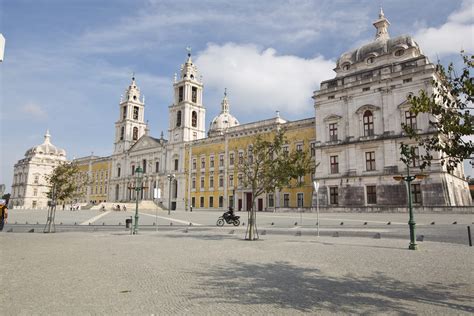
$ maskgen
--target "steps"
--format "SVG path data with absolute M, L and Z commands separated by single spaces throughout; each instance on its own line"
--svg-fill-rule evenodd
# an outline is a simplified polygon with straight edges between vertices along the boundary
M 93 206 L 89 209 L 95 210 L 99 210 L 104 206 L 106 211 L 107 210 L 116 210 L 118 204 L 119 205 L 120 205 L 122 211 L 124 206 L 126 207 L 127 211 L 131 211 L 135 210 L 137 204 L 133 203 L 113 202 L 107 202 L 105 203 L 101 203 Z M 152 201 L 146 200 L 142 201 L 139 201 L 139 210 L 163 210 L 162 208 L 157 205 Z

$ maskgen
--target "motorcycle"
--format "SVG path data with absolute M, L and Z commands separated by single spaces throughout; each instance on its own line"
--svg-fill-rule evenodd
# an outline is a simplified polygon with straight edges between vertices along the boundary
M 225 215 L 220 216 L 217 221 L 217 226 L 221 226 L 221 227 L 225 224 L 223 223 L 232 224 L 235 226 L 239 226 L 240 224 L 240 219 L 239 221 L 240 216 L 232 216 L 224 214 Z

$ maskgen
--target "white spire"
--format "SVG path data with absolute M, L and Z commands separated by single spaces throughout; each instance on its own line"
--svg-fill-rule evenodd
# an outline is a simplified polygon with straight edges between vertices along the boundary
M 379 17 L 373 24 L 375 27 L 377 31 L 376 32 L 375 40 L 386 40 L 390 38 L 388 31 L 388 27 L 390 23 L 386 18 L 383 11 L 382 6 L 379 13 Z
M 47 128 L 46 133 L 44 136 L 44 140 L 45 138 L 44 143 L 46 144 L 50 144 L 50 138 L 51 136 L 49 132 L 49 128 L 48 130 Z
M 225 88 L 224 95 L 224 97 L 221 103 L 221 113 L 229 113 L 230 109 L 230 106 L 228 102 L 227 95 L 227 88 Z

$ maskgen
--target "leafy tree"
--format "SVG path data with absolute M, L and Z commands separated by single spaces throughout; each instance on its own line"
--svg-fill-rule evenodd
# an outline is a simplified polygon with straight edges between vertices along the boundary
M 251 189 L 252 193 L 252 202 L 251 209 L 248 216 L 248 225 L 245 239 L 254 240 L 258 239 L 256 223 L 256 211 L 255 202 L 257 197 L 266 192 L 274 192 L 283 188 L 290 186 L 292 181 L 309 173 L 314 169 L 314 164 L 307 152 L 294 150 L 290 152 L 286 148 L 287 141 L 285 134 L 285 130 L 281 129 L 276 132 L 272 140 L 270 135 L 263 136 L 259 135 L 255 137 L 253 143 L 238 161 L 238 170 L 243 176 L 242 181 L 245 188 Z M 302 185 L 298 181 L 296 185 Z
M 54 168 L 52 173 L 46 177 L 47 182 L 51 188 L 47 195 L 48 198 L 57 202 L 64 202 L 80 197 L 82 194 L 80 189 L 87 184 L 87 178 L 79 178 L 79 170 L 76 164 L 71 162 L 72 163 L 64 163 L 60 164 Z
M 421 147 L 425 148 L 426 154 L 420 156 L 422 168 L 430 164 L 434 158 L 433 153 L 440 153 L 440 163 L 446 166 L 448 172 L 454 170 L 459 163 L 473 155 L 473 140 L 467 140 L 466 136 L 474 134 L 473 127 L 474 118 L 470 112 L 473 108 L 474 83 L 469 71 L 474 67 L 474 56 L 461 53 L 464 64 L 461 74 L 457 75 L 452 62 L 446 70 L 439 62 L 436 67 L 437 79 L 432 81 L 433 93 L 421 90 L 418 96 L 411 96 L 407 99 L 411 103 L 410 111 L 416 115 L 420 113 L 428 113 L 431 117 L 429 123 L 432 128 L 433 132 L 420 134 L 410 126 L 402 124 L 404 130 L 410 138 L 415 139 Z

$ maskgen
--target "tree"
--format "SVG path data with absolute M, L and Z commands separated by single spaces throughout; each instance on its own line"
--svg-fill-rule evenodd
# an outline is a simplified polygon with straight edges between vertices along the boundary
M 82 195 L 81 190 L 82 186 L 87 185 L 87 178 L 79 178 L 79 170 L 76 164 L 71 162 L 72 163 L 64 163 L 60 164 L 54 168 L 52 173 L 46 177 L 47 182 L 51 188 L 47 195 L 48 198 L 56 202 L 65 202 L 68 200 L 76 199 Z
M 431 118 L 429 122 L 433 132 L 420 134 L 411 126 L 402 124 L 404 130 L 410 138 L 415 139 L 421 147 L 425 149 L 426 154 L 420 156 L 421 167 L 429 166 L 434 158 L 433 153 L 440 153 L 440 163 L 446 166 L 448 172 L 453 171 L 459 163 L 473 155 L 473 141 L 465 137 L 474 134 L 473 129 L 474 118 L 470 112 L 473 108 L 474 83 L 469 71 L 474 67 L 474 56 L 461 53 L 464 64 L 461 74 L 457 76 L 453 63 L 448 66 L 447 71 L 439 62 L 436 67 L 437 79 L 432 81 L 433 93 L 421 90 L 418 96 L 409 96 L 408 100 L 411 105 L 410 110 L 413 114 L 428 113 Z
M 259 135 L 255 137 L 253 143 L 238 161 L 238 170 L 242 175 L 242 183 L 245 188 L 251 189 L 252 193 L 252 202 L 251 209 L 248 216 L 248 225 L 245 239 L 254 240 L 258 239 L 256 223 L 256 213 L 255 202 L 257 197 L 266 192 L 274 192 L 278 189 L 290 186 L 292 180 L 296 180 L 314 170 L 312 160 L 306 152 L 301 150 L 288 151 L 286 146 L 287 142 L 285 135 L 285 130 L 281 129 L 276 132 L 272 140 L 270 134 L 263 136 Z M 297 185 L 301 185 L 298 180 Z

